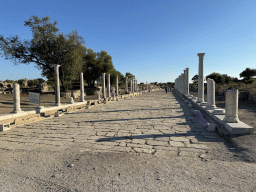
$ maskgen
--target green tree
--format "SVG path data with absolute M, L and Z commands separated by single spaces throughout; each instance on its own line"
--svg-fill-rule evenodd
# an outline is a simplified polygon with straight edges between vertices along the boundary
M 37 68 L 42 71 L 42 76 L 49 78 L 53 78 L 54 71 L 53 64 L 60 64 L 60 77 L 62 88 L 63 90 L 67 89 L 72 80 L 74 80 L 78 75 L 82 68 L 82 55 L 86 49 L 85 46 L 81 46 L 84 42 L 82 37 L 78 35 L 76 31 L 74 31 L 67 35 L 56 33 L 60 30 L 56 27 L 57 23 L 55 20 L 52 24 L 49 17 L 44 17 L 40 20 L 37 16 L 33 16 L 26 21 L 24 25 L 30 27 L 34 38 L 29 41 L 25 40 L 21 41 L 18 36 L 11 37 L 5 38 L 0 34 L 0 49 L 5 57 L 5 59 L 9 59 L 13 61 L 16 65 L 20 63 L 26 64 L 35 63 Z
M 206 76 L 206 80 L 209 78 L 214 80 L 216 84 L 224 84 L 225 82 L 225 76 L 222 75 L 218 73 L 212 72 L 214 73 L 209 74 L 211 75 Z
M 112 57 L 111 56 L 107 54 L 107 52 L 102 50 L 98 55 L 96 58 L 96 54 L 97 55 L 92 49 L 88 49 L 87 51 L 87 55 L 86 53 L 83 58 L 84 64 L 83 66 L 84 78 L 88 84 L 88 86 L 93 87 L 95 86 L 95 81 L 97 80 L 99 81 L 102 74 L 103 73 L 110 73 L 114 68 L 112 61 Z
M 129 81 L 133 78 L 135 78 L 135 76 L 129 72 L 126 72 L 125 77 L 127 77 Z
M 35 80 L 28 80 L 28 86 L 31 87 L 37 86 L 39 82 L 38 79 L 33 79 Z
M 247 68 L 239 74 L 241 79 L 243 76 L 244 80 L 248 80 L 253 77 L 256 76 L 256 69 L 253 69 Z
M 193 84 L 197 84 L 198 82 L 198 75 L 196 75 L 192 78 Z

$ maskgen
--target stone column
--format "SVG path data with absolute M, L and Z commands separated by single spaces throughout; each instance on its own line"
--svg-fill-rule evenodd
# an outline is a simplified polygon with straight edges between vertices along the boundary
M 146 82 L 146 89 L 148 92 L 148 82 Z
M 125 81 L 126 79 L 125 84 L 125 92 L 128 93 L 128 78 L 126 76 L 126 78 Z
M 60 106 L 61 105 L 60 100 L 60 91 L 59 76 L 59 69 L 60 65 L 56 64 L 54 64 L 54 68 L 55 84 L 55 104 L 56 106 Z
M 205 53 L 200 53 L 196 54 L 199 56 L 199 64 L 198 79 L 198 98 L 197 102 L 202 104 L 203 105 L 207 104 L 206 103 L 205 101 L 204 103 L 204 57 Z
M 116 96 L 115 95 L 115 89 L 116 88 L 112 87 L 112 97 Z
M 183 74 L 182 72 L 182 94 L 185 94 L 185 69 Z
M 81 72 L 80 75 L 80 102 L 84 102 L 84 85 L 83 72 Z
M 133 82 L 132 84 L 132 79 L 131 77 L 130 84 L 130 91 L 132 94 L 132 86 Z
M 234 89 L 236 90 L 227 90 L 225 104 L 225 118 L 223 120 L 224 122 L 231 123 L 237 123 L 239 122 L 238 115 L 238 89 Z
M 182 93 L 182 75 L 179 75 L 179 92 Z
M 188 96 L 189 94 L 189 68 L 186 68 L 185 73 L 185 95 Z
M 116 96 L 118 96 L 119 95 L 118 90 L 118 76 L 116 76 Z
M 12 113 L 17 113 L 22 112 L 21 108 L 20 107 L 20 87 L 18 83 L 15 83 L 13 86 L 13 95 L 14 109 Z
M 215 100 L 215 83 L 213 79 L 208 78 L 207 81 L 207 104 L 206 109 L 211 110 L 212 110 L 216 109 Z
M 107 74 L 107 78 L 108 86 L 108 97 L 111 97 L 110 82 L 110 74 Z
M 134 78 L 134 92 L 136 92 L 136 80 Z
M 103 98 L 106 99 L 106 94 L 105 81 L 105 73 L 102 73 L 102 88 Z

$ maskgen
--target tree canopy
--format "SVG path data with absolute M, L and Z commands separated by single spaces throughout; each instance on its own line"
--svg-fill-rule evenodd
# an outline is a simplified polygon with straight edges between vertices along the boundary
M 21 63 L 26 64 L 34 63 L 38 69 L 42 71 L 42 76 L 47 78 L 50 83 L 54 81 L 54 68 L 53 64 L 60 64 L 59 72 L 62 89 L 64 92 L 72 86 L 72 82 L 79 79 L 79 73 L 83 71 L 84 73 L 84 78 L 89 86 L 94 86 L 95 81 L 99 81 L 102 73 L 111 73 L 111 84 L 116 83 L 116 75 L 119 75 L 119 81 L 124 82 L 124 76 L 114 68 L 112 61 L 112 57 L 103 50 L 99 53 L 94 52 L 92 49 L 88 49 L 85 47 L 83 38 L 79 36 L 77 31 L 75 30 L 68 34 L 59 33 L 59 30 L 56 26 L 58 21 L 51 22 L 49 17 L 44 17 L 40 19 L 36 16 L 31 16 L 25 23 L 24 25 L 30 28 L 33 36 L 32 40 L 20 40 L 18 36 L 11 36 L 6 38 L 2 35 L 0 35 L 0 52 L 2 56 L 5 56 L 5 59 L 12 60 L 17 65 Z M 134 77 L 131 73 L 127 73 L 129 77 Z
M 83 65 L 82 60 L 81 54 L 86 51 L 86 47 L 82 45 L 84 42 L 82 37 L 78 35 L 77 31 L 73 31 L 67 35 L 56 33 L 60 30 L 56 27 L 57 23 L 55 20 L 52 24 L 49 17 L 44 17 L 40 19 L 36 16 L 31 16 L 31 18 L 26 21 L 24 25 L 30 27 L 33 35 L 33 37 L 30 41 L 24 40 L 25 41 L 20 40 L 18 36 L 4 38 L 1 34 L 0 39 L 0 49 L 5 57 L 5 59 L 9 59 L 13 61 L 16 65 L 20 63 L 26 64 L 35 63 L 37 68 L 42 71 L 42 75 L 49 79 L 53 79 L 54 75 L 54 69 L 53 64 L 57 64 L 61 65 L 60 70 L 60 79 L 64 90 L 70 86 L 70 82 L 76 78 L 81 70 Z
M 248 80 L 254 76 L 256 76 L 256 69 L 253 69 L 247 68 L 239 74 L 241 79 L 242 76 L 245 80 Z
M 192 78 L 193 84 L 197 84 L 198 82 L 198 75 L 196 75 Z

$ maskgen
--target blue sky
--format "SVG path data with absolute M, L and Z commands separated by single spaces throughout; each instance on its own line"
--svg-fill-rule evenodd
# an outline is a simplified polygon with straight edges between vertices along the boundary
M 57 21 L 57 26 L 62 33 L 67 34 L 75 29 L 84 38 L 86 48 L 92 48 L 96 53 L 105 50 L 111 56 L 115 68 L 123 74 L 129 72 L 135 75 L 139 82 L 173 82 L 183 71 L 187 66 L 190 70 L 190 79 L 198 73 L 198 58 L 197 53 L 206 53 L 204 59 L 204 76 L 215 72 L 239 78 L 239 74 L 246 68 L 256 68 L 256 0 L 250 0 L 182 0 L 95 0 L 91 1 L 85 0 L 9 0 L 0 2 L 0 34 L 6 36 L 17 35 L 22 39 L 30 40 L 32 36 L 30 28 L 24 26 L 24 21 L 28 20 L 32 15 L 36 15 L 40 18 L 50 16 L 52 22 Z M 23 78 L 33 79 L 41 77 L 41 71 L 35 68 L 34 64 L 14 66 L 12 62 L 0 57 L 0 65 L 1 69 L 0 80 L 11 79 L 15 80 Z

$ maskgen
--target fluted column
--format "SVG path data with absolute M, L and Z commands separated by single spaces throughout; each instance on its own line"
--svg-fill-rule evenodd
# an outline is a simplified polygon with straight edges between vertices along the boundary
M 185 95 L 188 96 L 189 94 L 189 68 L 186 68 L 185 73 Z
M 110 82 L 110 74 L 107 74 L 107 78 L 108 88 L 108 97 L 111 97 Z
M 60 106 L 61 105 L 60 100 L 60 91 L 59 76 L 59 69 L 60 65 L 56 64 L 54 64 L 54 68 L 55 84 L 55 104 L 56 106 Z
M 102 73 L 102 88 L 103 98 L 105 99 L 106 98 L 106 94 L 105 81 L 105 73 Z
M 198 78 L 198 98 L 197 102 L 200 103 L 205 103 L 204 100 L 204 57 L 205 53 L 199 53 L 197 54 L 199 57 L 199 63 Z
M 132 77 L 130 80 L 130 91 L 132 94 Z
M 84 85 L 83 72 L 81 72 L 80 75 L 80 102 L 84 102 Z
M 134 78 L 134 92 L 136 92 L 136 80 Z

